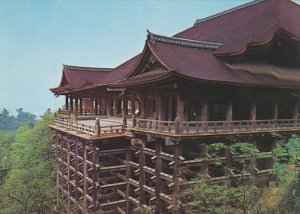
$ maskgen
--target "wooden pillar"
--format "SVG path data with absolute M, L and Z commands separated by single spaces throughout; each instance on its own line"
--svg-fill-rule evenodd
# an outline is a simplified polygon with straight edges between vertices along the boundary
M 110 97 L 106 97 L 106 110 L 107 116 L 111 116 L 112 112 L 112 101 Z
M 177 105 L 173 103 L 173 99 L 172 96 L 169 96 L 168 99 L 169 104 L 168 108 L 169 106 L 168 111 L 168 120 L 172 120 L 173 105 Z
M 182 150 L 180 142 L 177 141 L 174 155 L 174 162 L 173 181 L 174 185 L 173 200 L 173 214 L 177 214 L 181 213 L 180 210 L 180 202 L 181 190 L 181 186 L 180 179 L 182 179 L 182 176 L 180 162 L 180 156 L 182 156 Z
M 226 164 L 226 171 L 225 169 L 226 176 L 230 177 L 231 174 L 230 175 L 230 170 L 232 167 L 232 160 L 231 147 L 228 145 L 227 145 L 225 150 Z M 230 178 L 227 180 L 227 184 L 230 185 L 231 185 L 231 180 Z
M 69 96 L 67 95 L 65 95 L 65 106 L 66 110 L 69 110 Z
M 145 163 L 145 155 L 144 151 L 145 145 L 144 141 L 141 140 L 142 144 L 140 145 L 139 162 L 139 190 L 140 188 L 139 197 L 139 205 L 142 207 L 145 203 L 145 193 L 144 189 L 145 181 L 145 173 L 144 169 Z
M 185 120 L 184 115 L 184 102 L 183 95 L 179 92 L 177 92 L 177 109 L 176 107 L 177 112 L 176 114 L 178 118 L 180 118 L 181 121 L 184 121 Z
M 83 113 L 83 99 L 81 98 L 79 99 L 79 103 L 80 115 L 84 114 Z
M 96 214 L 97 209 L 98 201 L 97 187 L 96 182 L 98 182 L 99 177 L 98 174 L 97 167 L 99 155 L 99 148 L 95 146 L 93 146 L 93 177 L 93 194 L 92 192 L 93 198 L 93 202 L 94 207 L 93 210 Z
M 201 121 L 208 121 L 208 104 L 207 100 L 202 100 L 201 105 Z
M 72 113 L 74 109 L 72 108 L 74 107 L 73 102 L 73 98 L 74 97 L 70 96 L 70 110 Z
M 296 100 L 293 112 L 293 119 L 298 119 L 299 115 L 299 102 L 300 104 L 299 99 L 297 96 L 297 100 Z
M 123 115 L 128 115 L 128 100 L 129 99 L 125 98 L 123 100 Z
M 251 109 L 250 116 L 250 120 L 255 121 L 256 119 L 256 113 L 257 115 L 256 108 L 256 103 L 251 103 Z
M 87 197 L 86 197 L 88 193 L 88 185 L 87 178 L 88 174 L 87 157 L 87 151 L 86 146 L 87 145 L 83 144 L 83 173 L 82 171 L 83 177 L 83 213 L 87 213 Z
M 70 173 L 71 175 L 70 166 L 70 148 L 71 140 L 69 135 L 67 145 L 67 155 L 66 153 L 67 157 L 67 188 L 68 196 L 66 197 L 68 197 L 67 201 L 68 199 L 67 208 L 68 212 L 70 212 L 71 204 L 71 197 L 70 199 L 71 193 L 71 188 L 70 177 L 71 179 Z
M 75 98 L 75 110 L 77 114 L 78 111 L 78 98 Z
M 131 177 L 131 168 L 129 164 L 129 163 L 131 160 L 131 152 L 130 148 L 129 148 L 126 153 L 126 167 L 127 165 L 126 172 L 126 183 L 127 181 L 126 188 L 126 208 L 125 213 L 127 214 L 131 214 L 131 204 L 129 200 L 129 198 L 131 195 L 131 185 L 128 181 Z
M 97 115 L 99 110 L 98 107 L 98 98 L 95 98 L 95 108 L 94 109 L 95 113 L 94 111 L 95 115 Z
M 156 97 L 156 119 L 159 120 L 163 120 L 163 113 L 162 108 L 163 110 L 162 105 L 162 98 L 161 94 L 158 93 Z
M 136 100 L 135 96 L 133 94 L 131 101 L 131 112 L 132 118 L 135 113 L 136 108 L 135 110 L 136 107 L 135 104 Z
M 156 208 L 155 213 L 157 214 L 161 214 L 162 212 L 162 206 L 161 202 L 160 195 L 162 191 L 162 183 L 161 179 L 160 174 L 162 171 L 162 160 L 161 155 L 162 149 L 162 145 L 161 143 L 156 141 L 155 144 L 155 150 L 156 157 L 155 168 L 155 190 L 156 204 Z
M 207 144 L 203 144 L 203 149 L 201 153 L 201 157 L 204 158 L 204 161 L 202 165 L 202 172 L 205 178 L 206 177 L 207 177 L 209 172 L 208 167 L 209 163 L 208 165 L 208 161 L 205 160 L 208 158 L 208 154 L 209 148 Z
M 142 109 L 141 114 L 142 118 L 146 118 L 147 116 L 147 110 L 146 99 L 147 101 L 146 96 L 142 96 L 141 101 L 141 107 L 142 107 L 141 111 Z
M 273 113 L 273 119 L 276 120 L 278 119 L 278 102 L 276 102 L 278 101 L 274 102 Z
M 227 107 L 226 117 L 226 121 L 232 121 L 233 117 L 233 104 L 231 99 Z

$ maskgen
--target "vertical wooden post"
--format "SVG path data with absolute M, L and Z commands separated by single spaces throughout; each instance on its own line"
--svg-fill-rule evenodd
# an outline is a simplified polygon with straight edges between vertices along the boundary
M 129 200 L 129 198 L 131 195 L 131 188 L 130 184 L 131 185 L 128 181 L 131 177 L 131 169 L 129 163 L 131 160 L 131 151 L 129 147 L 126 153 L 126 167 L 127 165 L 126 172 L 126 180 L 127 184 L 126 185 L 126 209 L 125 213 L 127 214 L 131 214 L 131 204 Z
M 297 96 L 297 100 L 296 100 L 293 112 L 293 119 L 298 119 L 299 115 L 299 102 L 300 104 L 299 99 Z
M 226 117 L 226 121 L 232 121 L 233 117 L 233 103 L 231 99 L 227 107 Z
M 160 142 L 156 141 L 155 144 L 156 151 L 155 152 L 156 156 L 155 169 L 155 177 L 156 175 L 155 182 L 155 190 L 156 204 L 156 208 L 155 213 L 157 214 L 161 214 L 162 212 L 162 206 L 160 196 L 161 191 L 162 193 L 162 184 L 160 174 L 162 171 L 162 160 L 161 155 L 162 149 L 162 145 Z
M 257 107 L 256 109 L 256 104 L 257 103 L 253 102 L 251 103 L 251 107 L 250 120 L 255 121 L 256 119 L 257 111 L 256 113 Z
M 177 95 L 177 109 L 176 107 L 177 112 L 176 114 L 178 118 L 181 118 L 179 119 L 183 121 L 185 120 L 184 115 L 184 100 L 182 95 L 178 90 Z
M 87 213 L 88 209 L 87 211 L 87 200 L 86 196 L 88 193 L 88 185 L 87 178 L 88 174 L 87 159 L 87 151 L 86 146 L 87 145 L 83 144 L 83 173 L 82 171 L 83 177 L 83 213 Z
M 156 119 L 159 120 L 163 120 L 163 116 L 162 105 L 162 97 L 160 93 L 158 91 L 156 98 Z
M 273 113 L 273 119 L 276 120 L 278 119 L 278 101 L 276 101 L 274 102 Z
M 144 189 L 145 181 L 145 173 L 144 169 L 145 163 L 145 152 L 144 154 L 145 142 L 142 140 L 141 139 L 142 143 L 139 148 L 140 148 L 139 159 L 139 187 L 140 191 L 139 198 L 139 205 L 142 207 L 145 203 L 145 193 Z
M 69 96 L 67 95 L 65 95 L 65 106 L 66 110 L 69 110 Z
M 94 112 L 95 110 L 94 114 L 97 115 L 98 115 L 98 110 L 99 112 L 98 105 L 98 98 L 95 98 L 95 107 Z
M 142 115 L 141 114 L 142 118 L 146 118 L 147 116 L 147 109 L 146 100 L 147 102 L 146 96 L 142 96 L 141 100 L 142 112 L 141 111 Z
M 131 117 L 132 115 L 132 118 L 135 113 L 135 108 L 136 108 L 135 104 L 136 100 L 135 95 L 133 95 L 131 101 Z
M 204 161 L 202 165 L 202 172 L 204 177 L 208 177 L 207 176 L 209 172 L 208 167 L 208 161 L 206 160 L 208 157 L 208 152 L 209 148 L 207 144 L 203 144 L 203 150 L 201 156 L 203 159 L 204 157 Z
M 98 173 L 97 169 L 96 164 L 98 164 L 99 148 L 95 146 L 93 146 L 93 195 L 94 207 L 94 211 L 96 212 L 98 207 L 96 206 L 98 206 L 98 202 L 97 185 L 96 185 L 98 181 Z
M 111 106 L 112 102 L 112 101 L 110 97 L 108 95 L 106 98 L 106 104 L 107 108 L 106 106 L 107 116 L 111 116 L 112 112 L 112 104 Z
M 70 179 L 71 181 L 70 176 L 71 178 L 70 173 L 71 175 L 70 168 L 70 148 L 71 140 L 72 140 L 70 136 L 68 137 L 67 146 L 67 174 L 67 190 L 68 194 L 67 198 L 68 196 L 67 209 L 69 214 L 71 207 L 71 197 L 70 199 L 71 193 L 71 188 Z
M 78 109 L 78 98 L 75 98 L 75 111 L 77 115 Z
M 201 121 L 208 121 L 208 104 L 207 100 L 202 100 L 201 105 Z
M 123 100 L 123 115 L 128 115 L 128 100 L 129 99 L 125 98 Z
M 73 98 L 74 97 L 70 96 L 70 109 L 71 113 L 72 113 L 74 109 L 73 110 L 74 107 L 73 102 Z
M 232 167 L 232 158 L 231 149 L 229 145 L 227 145 L 225 150 L 226 164 L 226 168 L 225 172 L 227 177 L 230 176 L 230 170 Z M 227 184 L 230 185 L 231 185 L 231 178 L 227 178 Z
M 84 114 L 83 113 L 83 99 L 81 98 L 80 97 L 79 101 L 80 115 Z
M 176 144 L 174 156 L 174 162 L 173 181 L 174 185 L 173 200 L 173 214 L 179 214 L 180 212 L 181 207 L 180 206 L 180 202 L 181 186 L 180 179 L 182 179 L 182 176 L 180 162 L 180 158 L 178 157 L 182 156 L 182 150 L 181 145 L 179 141 L 177 141 Z

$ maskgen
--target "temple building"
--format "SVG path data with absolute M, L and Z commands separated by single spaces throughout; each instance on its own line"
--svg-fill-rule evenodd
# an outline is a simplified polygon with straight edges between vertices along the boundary
M 180 193 L 185 186 L 192 185 L 192 181 L 199 173 L 205 175 L 207 182 L 232 182 L 241 175 L 226 169 L 237 167 L 236 160 L 242 157 L 231 152 L 229 147 L 240 139 L 254 145 L 263 154 L 254 161 L 250 161 L 253 175 L 268 181 L 274 178 L 272 154 L 275 144 L 272 133 L 277 132 L 287 135 L 300 132 L 300 6 L 291 0 L 256 0 L 195 22 L 193 26 L 171 37 L 157 34 L 148 31 L 144 47 L 142 52 L 115 68 L 98 68 L 64 65 L 60 84 L 55 88 L 50 89 L 56 96 L 65 96 L 65 104 L 56 114 L 51 128 L 55 130 L 57 166 L 57 186 L 58 208 L 65 213 L 133 213 L 138 209 L 144 209 L 154 213 L 184 213 L 183 204 L 180 199 Z M 210 157 L 209 144 L 220 141 L 227 143 L 221 165 L 218 170 L 211 166 L 213 161 Z

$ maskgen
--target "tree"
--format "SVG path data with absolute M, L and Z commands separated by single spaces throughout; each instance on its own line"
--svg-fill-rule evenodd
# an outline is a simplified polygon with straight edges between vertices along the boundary
M 35 213 L 54 213 L 55 191 L 54 161 L 52 151 L 52 133 L 48 126 L 51 119 L 50 111 L 42 116 L 42 120 L 34 126 L 25 125 L 19 128 L 16 132 L 14 141 L 11 145 L 11 151 L 12 165 L 5 181 L 0 188 L 0 214 L 11 214 L 20 213 L 24 214 Z

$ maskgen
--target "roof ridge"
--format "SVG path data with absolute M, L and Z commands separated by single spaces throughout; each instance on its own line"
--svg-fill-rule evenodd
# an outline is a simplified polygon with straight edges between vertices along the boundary
M 196 40 L 187 39 L 176 37 L 170 37 L 152 33 L 151 32 L 147 30 L 148 34 L 147 36 L 147 40 L 169 44 L 181 46 L 196 48 L 204 49 L 208 49 L 215 50 L 221 47 L 223 45 L 220 43 L 212 42 Z
M 205 21 L 210 20 L 214 18 L 216 18 L 220 16 L 225 15 L 232 12 L 248 7 L 259 3 L 264 1 L 266 0 L 254 0 L 252 1 L 251 1 L 247 3 L 237 6 L 221 12 L 215 14 L 201 19 L 197 19 L 194 24 L 195 25 Z
M 68 68 L 76 70 L 84 70 L 97 71 L 101 71 L 108 72 L 114 69 L 112 68 L 108 68 L 96 67 L 80 66 L 69 65 L 63 64 L 63 65 L 64 68 Z

